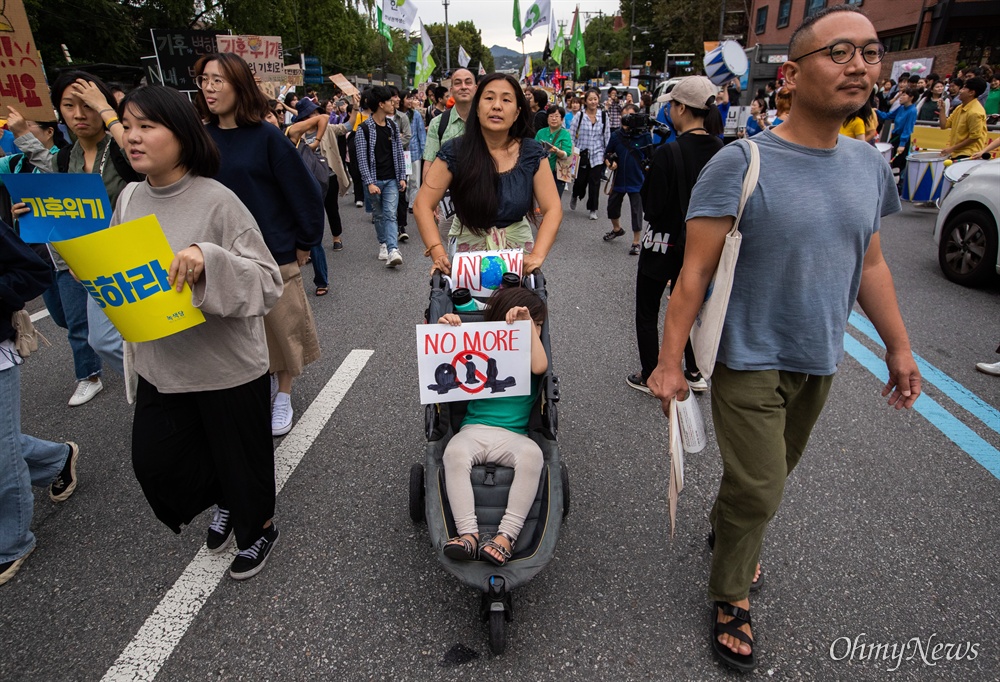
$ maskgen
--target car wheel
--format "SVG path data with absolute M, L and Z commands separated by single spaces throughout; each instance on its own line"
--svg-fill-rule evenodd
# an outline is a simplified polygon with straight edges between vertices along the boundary
M 996 276 L 996 269 L 998 242 L 997 226 L 989 213 L 981 209 L 969 209 L 952 216 L 944 226 L 940 240 L 938 257 L 940 266 L 946 278 L 953 282 L 965 286 L 979 286 L 987 283 Z

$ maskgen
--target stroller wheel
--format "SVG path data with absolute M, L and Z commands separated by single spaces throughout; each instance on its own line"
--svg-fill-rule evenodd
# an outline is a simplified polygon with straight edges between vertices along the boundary
M 416 463 L 411 466 L 409 484 L 409 513 L 411 520 L 415 523 L 419 523 L 425 520 L 425 500 L 424 477 L 424 467 L 421 463 Z
M 562 491 L 563 503 L 563 510 L 562 515 L 564 519 L 568 516 L 570 509 L 570 490 L 568 469 L 565 463 L 560 462 L 560 470 Z
M 491 610 L 489 613 L 489 645 L 491 650 L 494 655 L 500 655 L 504 653 L 507 645 L 507 621 L 504 610 Z

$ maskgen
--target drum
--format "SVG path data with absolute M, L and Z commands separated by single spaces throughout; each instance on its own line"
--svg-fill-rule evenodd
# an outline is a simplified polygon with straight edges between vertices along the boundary
M 947 195 L 952 187 L 966 174 L 986 161 L 982 159 L 969 159 L 952 163 L 951 165 L 944 169 L 944 180 L 941 192 L 942 201 Z
M 932 202 L 940 198 L 942 189 L 944 170 L 944 159 L 938 152 L 919 152 L 908 155 L 902 194 L 902 199 L 913 202 Z
M 893 149 L 891 144 L 884 142 L 879 142 L 875 144 L 876 149 L 880 152 L 887 162 L 891 163 L 892 159 L 892 153 Z
M 740 44 L 734 41 L 724 41 L 713 50 L 705 54 L 704 63 L 706 75 L 713 83 L 720 86 L 736 77 L 742 76 L 748 70 L 749 64 L 746 54 Z

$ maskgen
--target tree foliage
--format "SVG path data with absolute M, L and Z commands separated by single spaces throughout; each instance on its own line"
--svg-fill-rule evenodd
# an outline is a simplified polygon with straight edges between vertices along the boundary
M 390 51 L 375 29 L 375 0 L 25 0 L 26 9 L 39 52 L 50 69 L 65 66 L 61 44 L 66 45 L 76 63 L 109 63 L 138 66 L 140 57 L 154 54 L 149 29 L 178 29 L 201 28 L 230 29 L 233 33 L 281 36 L 289 61 L 300 52 L 319 57 L 326 73 L 387 71 L 405 74 L 410 45 L 400 32 L 394 32 L 394 50 Z

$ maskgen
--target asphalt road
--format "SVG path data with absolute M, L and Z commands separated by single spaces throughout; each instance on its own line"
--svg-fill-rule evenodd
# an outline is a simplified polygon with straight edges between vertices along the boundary
M 625 241 L 601 242 L 608 221 L 589 222 L 583 209 L 568 214 L 544 271 L 549 279 L 554 366 L 562 381 L 560 449 L 571 475 L 572 505 L 554 561 L 515 595 L 515 615 L 505 656 L 490 655 L 476 595 L 446 574 L 431 553 L 425 526 L 414 526 L 407 516 L 407 472 L 425 448 L 417 393 L 413 333 L 427 303 L 428 264 L 416 239 L 403 246 L 405 266 L 389 272 L 376 260 L 377 242 L 364 214 L 345 199 L 346 249 L 330 257 L 331 294 L 313 301 L 324 356 L 294 385 L 296 420 L 321 396 L 307 420 L 318 433 L 313 441 L 298 427 L 286 438 L 301 459 L 279 496 L 276 521 L 282 535 L 263 574 L 241 584 L 226 577 L 202 590 L 204 605 L 166 647 L 157 680 L 464 680 L 474 677 L 515 680 L 708 680 L 729 677 L 709 651 L 707 516 L 722 469 L 710 424 L 707 450 L 689 457 L 674 539 L 668 533 L 666 425 L 657 401 L 628 387 L 623 378 L 638 367 L 632 320 L 634 267 Z M 976 361 L 992 360 L 1000 335 L 1000 287 L 969 291 L 947 282 L 938 270 L 931 235 L 934 211 L 909 208 L 884 221 L 882 238 L 916 354 L 983 401 L 976 418 L 968 399 L 934 384 L 924 387 L 944 415 L 892 412 L 879 395 L 880 381 L 856 357 L 882 350 L 852 326 L 855 353 L 846 357 L 802 463 L 790 480 L 782 509 L 770 528 L 763 557 L 767 583 L 752 603 L 760 665 L 756 677 L 871 680 L 893 678 L 970 680 L 1000 678 L 989 595 L 994 593 L 1000 532 L 994 520 L 1000 481 L 969 454 L 1000 450 L 1000 380 L 974 372 Z M 79 488 L 70 500 L 57 506 L 38 490 L 33 527 L 39 546 L 14 580 L 0 589 L 0 680 L 98 680 L 106 675 L 200 551 L 208 513 L 177 537 L 155 520 L 131 472 L 130 419 L 120 378 L 106 374 L 106 390 L 85 407 L 66 407 L 74 382 L 66 334 L 45 318 L 37 324 L 54 345 L 31 357 L 22 374 L 23 426 L 33 436 L 80 442 Z M 322 392 L 347 357 L 362 361 L 354 383 L 339 373 L 340 404 Z M 905 646 L 902 660 L 885 660 L 853 643 Z M 937 643 L 962 644 L 947 661 Z M 707 415 L 708 396 L 697 398 Z

